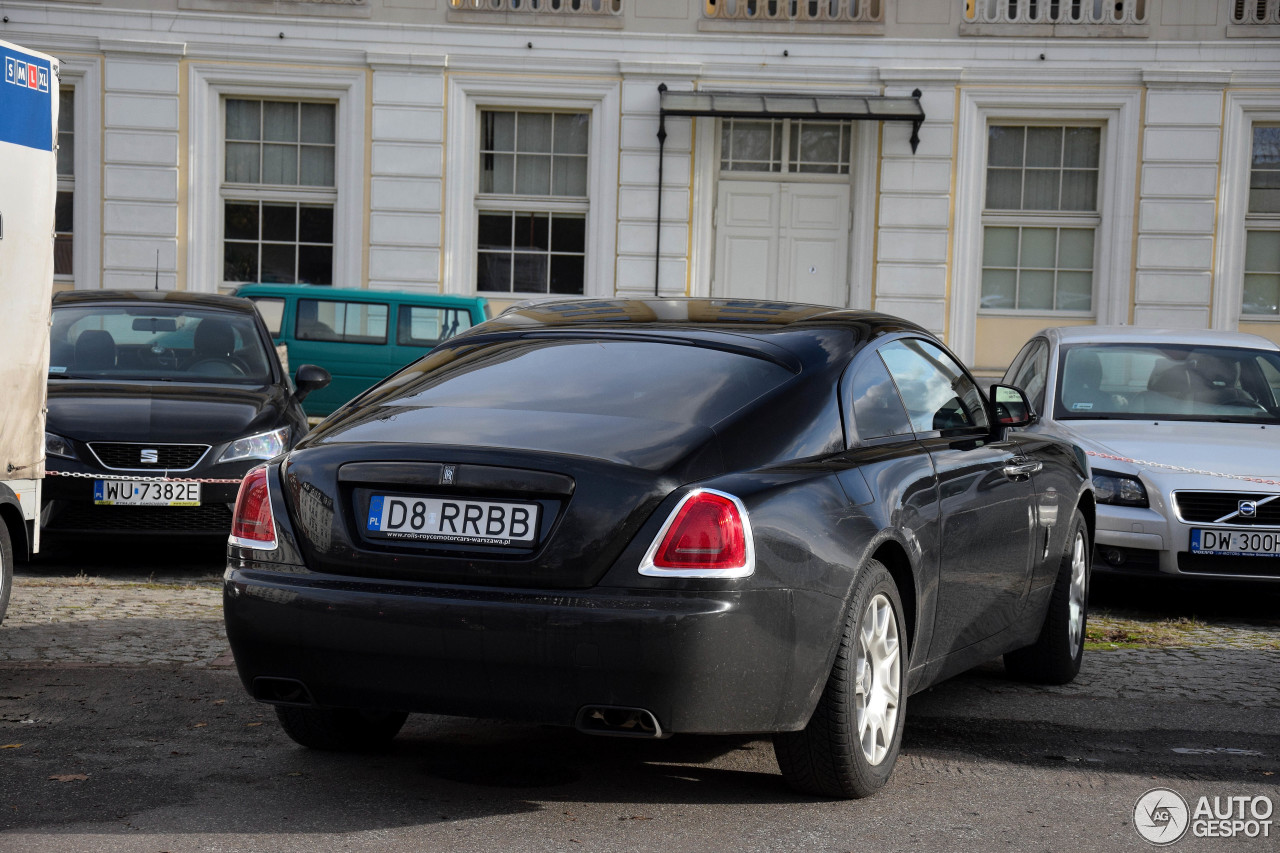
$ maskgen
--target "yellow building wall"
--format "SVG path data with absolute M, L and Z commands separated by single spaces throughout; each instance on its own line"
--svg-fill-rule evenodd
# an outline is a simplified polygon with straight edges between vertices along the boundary
M 1037 331 L 1052 326 L 1076 326 L 1093 324 L 1094 320 L 1086 318 L 1070 320 L 1059 317 L 1005 317 L 979 316 L 976 320 L 975 350 L 973 366 L 975 374 L 987 376 L 1001 376 L 1022 347 Z

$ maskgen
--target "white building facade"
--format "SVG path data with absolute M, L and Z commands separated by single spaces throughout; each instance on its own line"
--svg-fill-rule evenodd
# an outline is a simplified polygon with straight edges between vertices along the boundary
M 55 260 L 59 287 L 227 290 L 249 280 L 481 294 L 495 303 L 576 293 L 591 297 L 654 295 L 814 302 L 894 313 L 931 328 L 980 371 L 999 373 L 1032 331 L 1045 326 L 1093 323 L 1248 330 L 1280 341 L 1280 0 L 307 0 L 46 0 L 6 0 L 0 37 L 59 57 L 64 95 Z

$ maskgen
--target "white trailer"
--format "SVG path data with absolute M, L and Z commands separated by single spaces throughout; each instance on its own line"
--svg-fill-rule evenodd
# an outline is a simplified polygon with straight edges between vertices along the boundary
M 0 40 L 0 54 L 4 75 L 0 88 L 0 394 L 4 397 L 0 405 L 0 621 L 11 597 L 14 556 L 35 554 L 39 548 L 40 489 L 44 471 L 45 414 L 48 360 L 48 339 L 53 277 L 53 236 L 55 211 L 59 65 L 56 59 Z

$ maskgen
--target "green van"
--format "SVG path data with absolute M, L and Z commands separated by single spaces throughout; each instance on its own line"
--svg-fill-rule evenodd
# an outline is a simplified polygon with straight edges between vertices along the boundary
M 488 303 L 482 298 L 437 294 L 333 288 L 328 286 L 249 284 L 237 288 L 234 295 L 254 300 L 276 343 L 287 370 L 291 365 L 316 364 L 330 371 L 332 383 L 308 395 L 303 406 L 308 416 L 325 416 L 394 371 L 425 355 L 437 343 L 488 319 Z

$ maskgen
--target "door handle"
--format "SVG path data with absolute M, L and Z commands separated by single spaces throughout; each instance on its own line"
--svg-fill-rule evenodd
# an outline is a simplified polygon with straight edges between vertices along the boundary
M 1039 461 L 1030 461 L 1023 457 L 1014 457 L 1009 464 L 1006 464 L 1003 469 L 1004 474 L 1011 479 L 1021 479 L 1037 473 L 1041 471 L 1043 467 L 1043 463 Z

